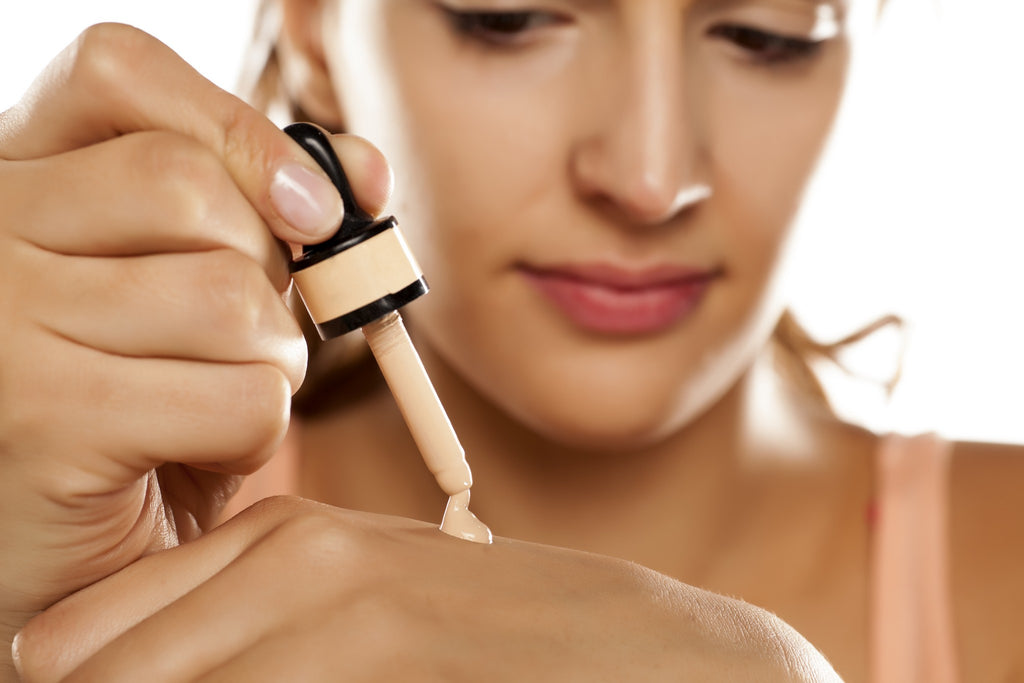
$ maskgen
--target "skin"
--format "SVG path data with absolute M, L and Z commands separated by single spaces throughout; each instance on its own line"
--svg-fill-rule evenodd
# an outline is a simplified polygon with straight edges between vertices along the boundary
M 408 519 L 352 514 L 305 500 L 273 499 L 214 529 L 226 499 L 276 449 L 288 422 L 289 397 L 304 373 L 306 346 L 281 297 L 287 285 L 284 251 L 274 238 L 296 243 L 323 240 L 340 218 L 336 199 L 298 223 L 279 201 L 278 171 L 311 162 L 263 116 L 210 85 L 163 45 L 128 26 L 94 26 L 53 63 L 19 105 L 0 115 L 2 226 L 3 409 L 0 416 L 0 535 L 5 553 L 0 575 L 0 624 L 11 653 L 0 671 L 3 680 L 136 680 L 147 677 L 334 680 L 342 668 L 355 680 L 392 680 L 416 675 L 478 680 L 501 660 L 503 674 L 519 681 L 538 668 L 563 681 L 567 669 L 592 679 L 629 670 L 654 681 L 683 670 L 723 680 L 836 680 L 823 657 L 790 627 L 759 608 L 694 588 L 622 560 L 508 540 L 482 551 Z M 363 206 L 377 212 L 390 191 L 390 173 L 378 151 L 356 137 L 334 140 Z M 476 642 L 482 645 L 462 658 L 430 643 Z M 408 659 L 394 657 L 397 633 L 407 644 Z M 641 652 L 652 654 L 646 671 L 632 665 Z M 511 648 L 509 624 L 527 624 Z M 363 623 L 362 640 L 352 639 L 352 623 Z M 510 618 L 496 622 L 481 603 Z M 458 596 L 438 610 L 436 596 Z M 272 598 L 268 584 L 285 590 Z
M 296 501 L 271 501 L 181 549 L 149 556 L 41 615 L 22 634 L 19 651 L 30 678 L 49 681 L 96 655 L 78 674 L 118 669 L 127 681 L 173 643 L 209 658 L 187 659 L 226 677 L 267 670 L 265 659 L 312 667 L 305 644 L 328 664 L 378 676 L 396 648 L 337 648 L 347 631 L 327 614 L 387 606 L 381 630 L 401 636 L 420 661 L 444 667 L 444 648 L 419 651 L 433 633 L 492 644 L 509 638 L 496 619 L 476 621 L 481 603 L 514 621 L 525 613 L 538 633 L 587 633 L 571 662 L 600 662 L 599 673 L 612 678 L 639 650 L 608 648 L 608 642 L 695 642 L 682 652 L 692 670 L 727 679 L 828 675 L 805 650 L 763 612 L 736 615 L 734 603 L 694 591 L 670 577 L 768 607 L 821 647 L 848 681 L 865 680 L 866 538 L 863 507 L 870 498 L 872 434 L 817 416 L 775 381 L 765 343 L 781 308 L 776 283 L 784 265 L 795 210 L 835 113 L 858 31 L 877 8 L 870 2 L 852 2 L 845 31 L 811 63 L 781 73 L 754 66 L 702 29 L 766 7 L 758 22 L 809 14 L 809 5 L 769 0 L 725 6 L 679 0 L 551 4 L 572 19 L 512 56 L 457 39 L 431 3 L 286 2 L 282 52 L 294 97 L 319 120 L 368 137 L 381 147 L 398 172 L 394 204 L 435 291 L 408 313 L 421 352 L 476 471 L 473 508 L 501 535 L 601 553 L 601 557 L 506 541 L 488 552 L 396 519 L 351 515 Z M 1020 565 L 1021 514 L 1002 504 L 1024 473 L 1016 455 L 961 444 L 954 469 L 954 580 L 964 673 L 968 680 L 1002 680 L 1021 662 L 1013 643 L 1024 601 L 1012 567 Z M 610 339 L 573 328 L 524 286 L 515 264 L 577 256 L 641 263 L 666 256 L 721 266 L 724 272 L 688 323 L 643 339 Z M 337 505 L 433 520 L 444 504 L 383 388 L 352 407 L 304 426 L 302 494 Z M 460 674 L 478 673 L 499 656 L 512 676 L 544 670 L 544 647 L 526 641 L 511 653 L 476 649 Z M 468 601 L 445 603 L 452 619 L 438 623 L 411 598 L 387 601 L 398 586 L 419 586 L 425 576 Z M 760 670 L 723 670 L 718 613 L 745 630 Z M 624 613 L 645 614 L 626 632 L 594 601 L 610 595 L 624 595 Z M 664 648 L 635 677 L 679 670 L 679 650 Z M 245 606 L 270 588 L 280 592 L 274 608 L 255 621 Z M 56 457 L 69 446 L 23 440 L 24 452 Z M 698 204 L 680 204 L 679 194 L 700 182 L 714 191 Z M 258 415 L 251 423 L 269 431 L 263 450 L 273 448 L 281 420 Z M 88 424 L 84 395 L 70 395 L 67 415 Z M 633 560 L 661 574 L 627 571 L 609 556 Z M 94 572 L 107 573 L 146 552 L 136 549 Z M 89 581 L 78 575 L 47 597 L 60 596 Z M 93 616 L 100 608 L 118 616 L 97 630 Z M 278 349 L 270 329 L 245 334 Z M 652 594 L 678 596 L 669 615 Z M 213 599 L 218 620 L 197 631 Z M 537 608 L 553 599 L 566 608 L 553 615 Z M 311 564 L 308 547 L 335 549 Z M 583 594 L 571 609 L 564 598 L 569 586 Z M 458 107 L 436 94 L 446 88 L 458 92 Z M 70 653 L 54 668 L 54 650 Z M 401 566 L 432 569 L 403 575 Z M 239 424 L 216 425 L 235 435 Z

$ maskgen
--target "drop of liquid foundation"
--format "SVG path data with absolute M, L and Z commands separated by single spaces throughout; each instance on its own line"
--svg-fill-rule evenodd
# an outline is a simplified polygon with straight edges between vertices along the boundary
M 449 498 L 440 527 L 441 531 L 455 537 L 474 542 L 485 544 L 492 544 L 492 534 L 489 528 L 474 515 L 468 508 L 470 497 L 470 490 L 466 489 L 451 496 Z

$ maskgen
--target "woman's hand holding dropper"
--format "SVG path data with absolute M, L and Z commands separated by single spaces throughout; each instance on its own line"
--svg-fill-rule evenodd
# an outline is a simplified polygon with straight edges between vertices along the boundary
M 298 243 L 323 241 L 339 222 L 342 208 L 336 192 L 309 157 L 262 115 L 208 82 L 159 41 L 128 27 L 103 24 L 86 32 L 47 68 L 20 103 L 0 115 L 0 455 L 0 643 L 6 643 L 36 611 L 150 553 L 196 537 L 212 526 L 242 475 L 259 467 L 274 451 L 288 424 L 290 396 L 302 380 L 307 355 L 303 338 L 281 295 L 289 285 L 286 255 L 277 239 Z M 364 206 L 381 206 L 389 190 L 390 176 L 385 161 L 364 142 L 348 140 L 338 145 Z M 9 649 L 3 644 L 0 674 L 6 669 Z

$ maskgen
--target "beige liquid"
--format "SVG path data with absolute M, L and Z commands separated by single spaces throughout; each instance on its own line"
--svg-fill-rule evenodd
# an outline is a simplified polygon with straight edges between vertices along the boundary
M 453 536 L 474 542 L 488 544 L 492 542 L 492 534 L 489 528 L 476 517 L 468 508 L 470 497 L 470 490 L 466 489 L 449 497 L 445 512 L 440 527 L 441 531 Z
M 393 312 L 380 319 L 364 326 L 362 330 L 425 462 L 438 484 L 450 497 L 440 530 L 454 536 L 481 543 L 491 543 L 491 531 L 468 510 L 472 476 L 464 451 L 438 398 L 430 380 L 397 312 Z

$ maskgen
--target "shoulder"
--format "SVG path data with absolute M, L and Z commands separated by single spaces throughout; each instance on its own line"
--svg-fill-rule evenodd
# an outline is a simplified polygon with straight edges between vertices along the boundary
M 1024 446 L 962 442 L 954 444 L 951 472 L 950 541 L 954 606 L 965 674 L 972 673 L 971 680 L 1008 680 L 1010 676 L 1024 674 L 1024 657 L 1021 653 L 1021 635 L 1024 631 Z
M 1024 532 L 1024 507 L 1021 503 L 1021 494 L 1024 490 L 1024 446 L 976 442 L 958 442 L 953 444 L 952 473 L 952 491 L 955 505 L 964 513 L 982 515 L 994 523 L 1005 523 L 1015 521 L 1019 532 Z
M 1010 569 L 1011 559 L 1018 562 L 1013 573 L 1017 583 L 1024 585 L 1019 563 L 1024 561 L 1024 446 L 966 442 L 954 443 L 951 467 L 951 523 L 955 550 L 974 551 L 978 569 L 991 564 L 991 571 Z

